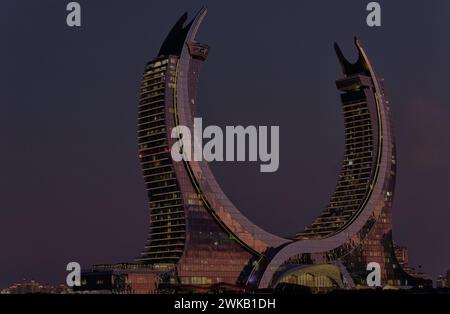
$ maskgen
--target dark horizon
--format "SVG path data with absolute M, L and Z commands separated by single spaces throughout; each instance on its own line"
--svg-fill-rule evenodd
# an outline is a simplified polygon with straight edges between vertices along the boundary
M 365 47 L 379 76 L 384 78 L 393 111 L 398 158 L 397 186 L 393 213 L 394 241 L 409 248 L 411 266 L 423 265 L 422 270 L 436 277 L 450 268 L 450 231 L 447 227 L 450 215 L 445 202 L 450 179 L 450 107 L 448 81 L 449 31 L 445 23 L 450 17 L 450 4 L 444 1 L 404 6 L 383 1 L 383 27 L 374 30 L 365 25 L 365 3 L 350 1 L 344 5 L 291 3 L 281 6 L 268 2 L 237 4 L 208 4 L 209 11 L 198 37 L 212 48 L 201 74 L 199 93 L 199 114 L 208 125 L 280 125 L 280 170 L 272 174 L 259 173 L 259 163 L 214 163 L 213 170 L 224 191 L 241 211 L 261 227 L 280 235 L 291 235 L 307 226 L 322 210 L 333 191 L 343 154 L 343 120 L 335 80 L 340 77 L 340 69 L 333 50 L 333 42 L 338 42 L 346 55 L 356 57 L 352 41 L 355 34 Z M 79 2 L 83 9 L 83 27 L 70 30 L 65 24 L 65 3 L 56 5 L 49 1 L 25 4 L 10 1 L 4 4 L 1 33 L 5 47 L 0 53 L 2 93 L 1 127 L 5 150 L 1 157 L 3 199 L 0 214 L 0 244 L 2 248 L 0 288 L 25 278 L 54 283 L 65 282 L 65 264 L 76 260 L 85 268 L 97 263 L 130 261 L 142 251 L 148 227 L 146 197 L 137 154 L 136 123 L 140 81 L 144 65 L 157 54 L 160 44 L 180 15 L 188 9 L 191 17 L 204 3 L 197 1 L 150 4 L 144 0 L 125 6 L 118 1 Z

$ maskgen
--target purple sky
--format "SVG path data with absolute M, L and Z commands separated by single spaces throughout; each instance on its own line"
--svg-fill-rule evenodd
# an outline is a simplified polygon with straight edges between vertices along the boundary
M 333 81 L 342 75 L 331 44 L 337 40 L 350 60 L 357 57 L 351 39 L 357 34 L 365 47 L 379 75 L 384 78 L 393 109 L 398 152 L 398 171 L 394 210 L 394 238 L 397 243 L 409 246 L 412 266 L 423 265 L 423 270 L 435 276 L 450 268 L 450 208 L 448 202 L 450 184 L 450 1 L 382 1 L 382 28 L 374 29 L 365 26 L 365 1 L 355 0 L 338 5 L 336 1 L 205 1 L 121 1 L 111 0 L 81 1 L 83 27 L 72 30 L 65 25 L 67 1 L 53 0 L 28 1 L 4 0 L 0 13 L 0 139 L 3 147 L 0 156 L 0 288 L 23 278 L 49 282 L 65 282 L 65 264 L 76 260 L 86 267 L 94 263 L 130 261 L 143 247 L 147 231 L 147 201 L 138 161 L 136 131 L 139 82 L 146 62 L 154 57 L 171 26 L 184 11 L 195 12 L 205 3 L 210 9 L 197 38 L 213 47 L 201 75 L 199 113 L 205 125 L 280 125 L 280 171 L 271 174 L 259 172 L 259 163 L 222 163 L 213 165 L 214 172 L 225 191 L 243 213 L 266 229 L 281 235 L 290 235 L 308 225 L 326 205 L 336 182 L 343 153 L 343 121 L 338 94 Z

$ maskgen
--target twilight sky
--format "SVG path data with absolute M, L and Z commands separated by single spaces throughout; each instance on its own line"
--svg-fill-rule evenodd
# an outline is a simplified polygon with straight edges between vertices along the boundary
M 146 196 L 137 156 L 137 111 L 140 79 L 146 62 L 154 57 L 170 28 L 185 10 L 192 16 L 205 3 L 210 9 L 197 38 L 213 47 L 201 75 L 198 116 L 202 117 L 204 125 L 280 125 L 280 169 L 274 173 L 259 173 L 259 163 L 215 163 L 212 168 L 224 190 L 242 212 L 267 230 L 282 235 L 290 235 L 308 225 L 326 205 L 336 182 L 343 153 L 344 133 L 339 98 L 334 81 L 342 75 L 331 44 L 337 40 L 350 61 L 356 58 L 353 35 L 360 38 L 379 76 L 384 78 L 393 109 L 398 153 L 398 172 L 394 208 L 394 241 L 409 247 L 411 264 L 435 276 L 450 268 L 450 207 L 448 203 L 450 188 L 450 1 L 381 1 L 383 27 L 372 29 L 365 24 L 367 1 L 283 1 L 139 1 L 111 0 L 79 1 L 82 8 L 82 27 L 75 29 L 65 26 L 67 0 L 2 0 L 0 14 L 0 138 L 2 145 L 0 157 L 0 288 L 24 278 L 56 283 L 65 281 L 65 264 L 75 260 L 83 266 L 132 260 L 143 248 L 148 226 Z

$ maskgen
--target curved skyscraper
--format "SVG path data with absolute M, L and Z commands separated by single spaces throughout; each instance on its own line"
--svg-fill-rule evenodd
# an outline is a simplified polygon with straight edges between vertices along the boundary
M 142 80 L 138 122 L 139 155 L 149 199 L 150 225 L 148 239 L 138 262 L 172 270 L 171 274 L 180 284 L 195 285 L 209 285 L 223 282 L 258 288 L 274 287 L 281 282 L 290 282 L 312 286 L 335 287 L 349 287 L 366 284 L 367 264 L 374 261 L 380 264 L 382 283 L 396 285 L 421 285 L 423 281 L 404 272 L 395 257 L 392 241 L 392 201 L 394 192 L 396 165 L 395 143 L 392 129 L 390 107 L 382 85 L 360 43 L 355 39 L 359 57 L 355 63 L 348 62 L 336 44 L 335 48 L 344 76 L 335 83 L 341 95 L 345 126 L 345 155 L 336 188 L 327 207 L 311 225 L 291 238 L 282 238 L 265 231 L 243 216 L 222 191 L 206 161 L 172 161 L 170 149 L 183 135 L 180 126 L 186 126 L 192 129 L 197 101 L 197 86 L 201 67 L 208 55 L 209 47 L 194 40 L 207 9 L 203 9 L 188 23 L 186 13 L 178 21 L 169 33 L 156 58 L 147 64 Z M 172 130 L 176 132 L 178 138 L 171 138 Z

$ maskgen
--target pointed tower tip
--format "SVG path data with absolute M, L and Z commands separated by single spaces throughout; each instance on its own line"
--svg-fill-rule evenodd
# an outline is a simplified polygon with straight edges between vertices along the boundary
M 188 13 L 186 10 L 181 16 L 178 21 L 179 22 L 183 21 L 182 22 L 182 24 L 184 24 L 188 17 Z
M 340 63 L 344 74 L 348 76 L 359 73 L 368 73 L 368 69 L 366 60 L 364 56 L 363 49 L 360 42 L 356 36 L 354 36 L 354 43 L 357 49 L 358 53 L 358 60 L 353 63 L 349 62 L 343 54 L 339 46 L 335 41 L 334 46 L 335 51 Z
M 203 5 L 200 9 L 196 15 L 197 17 L 197 15 L 206 14 L 208 10 L 207 11 L 207 6 L 205 5 Z
M 334 42 L 334 49 L 338 58 L 338 59 L 340 63 L 344 68 L 348 66 L 350 64 L 343 54 L 341 49 L 337 42 Z
M 362 44 L 360 40 L 355 36 L 354 39 L 355 46 L 359 49 L 358 50 L 362 49 Z

